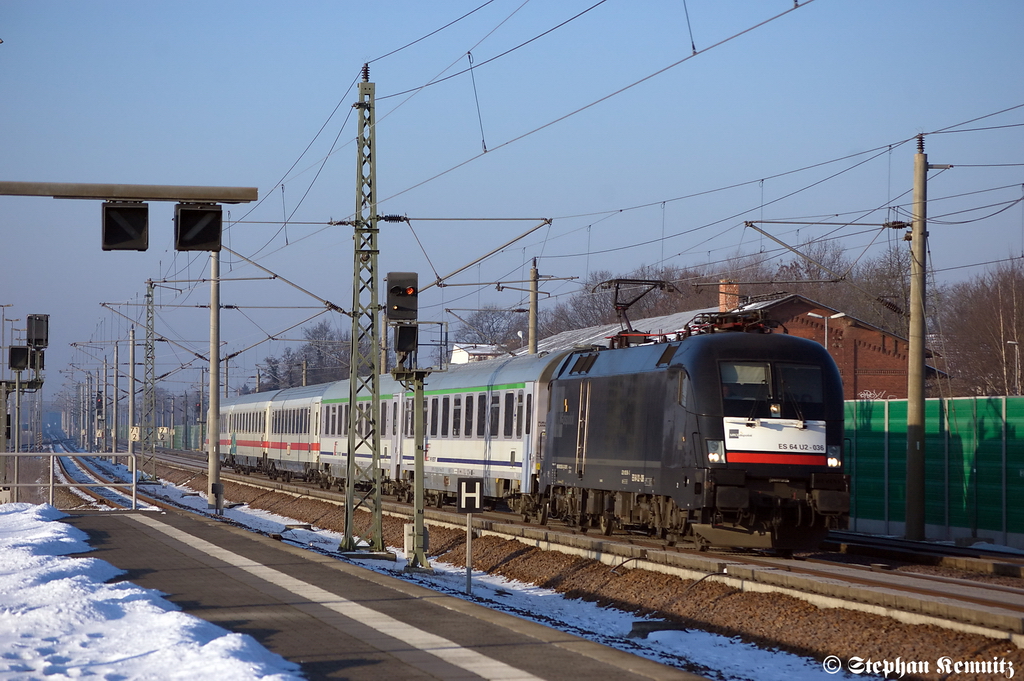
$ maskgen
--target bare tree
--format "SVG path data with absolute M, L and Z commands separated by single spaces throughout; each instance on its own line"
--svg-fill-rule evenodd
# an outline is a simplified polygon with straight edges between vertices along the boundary
M 486 305 L 484 309 L 478 310 L 467 316 L 462 324 L 457 327 L 454 335 L 456 342 L 490 345 L 501 347 L 507 350 L 512 350 L 521 347 L 528 332 L 528 318 L 525 310 L 519 309 L 508 310 L 494 305 Z
M 999 266 L 993 271 L 953 286 L 940 297 L 936 327 L 949 371 L 949 391 L 956 395 L 1009 395 L 1017 392 L 1019 366 L 1019 343 L 1024 335 L 1024 266 L 1017 262 Z
M 327 319 L 303 328 L 303 335 L 307 342 L 298 351 L 299 357 L 306 362 L 307 384 L 317 384 L 347 378 L 349 373 L 350 334 L 334 327 Z

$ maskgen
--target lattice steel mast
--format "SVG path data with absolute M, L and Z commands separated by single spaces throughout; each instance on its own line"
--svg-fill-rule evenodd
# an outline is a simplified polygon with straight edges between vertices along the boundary
M 374 83 L 369 82 L 368 64 L 363 66 L 363 81 L 359 85 L 359 100 L 354 106 L 358 113 L 356 209 L 354 220 L 354 256 L 347 469 L 345 531 L 341 549 L 351 551 L 359 548 L 359 540 L 353 528 L 354 513 L 357 508 L 370 506 L 372 523 L 365 539 L 373 551 L 385 551 L 382 529 L 379 419 L 380 415 L 380 307 L 378 301 L 377 275 L 378 239 L 375 172 Z M 363 496 L 356 501 L 356 492 Z M 366 463 L 360 465 L 357 456 Z

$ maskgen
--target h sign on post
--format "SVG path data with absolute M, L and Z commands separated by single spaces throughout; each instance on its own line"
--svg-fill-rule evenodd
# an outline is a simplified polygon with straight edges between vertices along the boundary
M 472 523 L 472 513 L 483 511 L 483 478 L 465 478 L 459 477 L 457 481 L 457 512 L 466 514 L 467 522 L 466 530 L 467 534 L 466 541 L 466 595 L 472 595 L 472 540 L 473 536 Z
M 457 511 L 460 513 L 475 513 L 483 511 L 483 478 L 463 478 L 461 477 L 457 479 L 458 497 L 458 502 Z

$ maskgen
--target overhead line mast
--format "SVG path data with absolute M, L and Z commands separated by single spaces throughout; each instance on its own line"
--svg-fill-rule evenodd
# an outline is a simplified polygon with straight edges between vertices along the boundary
M 369 82 L 369 64 L 364 64 L 358 102 L 353 105 L 358 114 L 356 207 L 354 219 L 354 252 L 351 348 L 349 386 L 349 412 L 344 536 L 341 543 L 341 550 L 354 551 L 360 548 L 354 526 L 354 512 L 359 506 L 369 505 L 372 515 L 371 526 L 365 538 L 371 551 L 382 552 L 386 550 L 383 538 L 381 497 L 380 440 L 380 311 L 377 282 L 378 235 L 375 184 L 375 158 L 374 83 Z M 364 465 L 358 464 L 357 457 L 371 460 Z M 365 493 L 356 501 L 357 488 Z

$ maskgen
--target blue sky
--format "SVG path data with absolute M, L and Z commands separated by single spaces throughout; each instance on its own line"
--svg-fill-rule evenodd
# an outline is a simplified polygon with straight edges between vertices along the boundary
M 554 222 L 452 281 L 464 283 L 520 279 L 535 256 L 544 275 L 582 278 L 601 268 L 622 274 L 642 264 L 698 265 L 775 247 L 742 224 L 748 219 L 884 222 L 909 201 L 915 136 L 978 120 L 925 138 L 930 161 L 959 167 L 929 174 L 931 256 L 940 281 L 957 281 L 985 271 L 976 265 L 1023 253 L 1024 211 L 1019 204 L 986 219 L 1024 194 L 1024 166 L 1024 151 L 1024 95 L 1019 70 L 1024 61 L 1024 3 L 1008 0 L 983 2 L 814 0 L 795 9 L 792 0 L 662 2 L 495 0 L 464 20 L 399 52 L 383 57 L 484 4 L 484 0 L 440 3 L 270 2 L 86 3 L 4 0 L 0 13 L 0 180 L 237 186 L 259 187 L 257 206 L 231 206 L 227 246 L 343 307 L 351 306 L 351 229 L 324 224 L 351 216 L 355 203 L 354 88 L 364 61 L 376 86 L 379 212 L 409 215 L 424 250 L 404 224 L 382 228 L 380 270 L 418 270 L 424 283 L 460 267 L 538 223 L 524 218 L 553 218 Z M 64 381 L 55 370 L 91 361 L 68 343 L 126 338 L 126 322 L 98 304 L 140 302 L 145 280 L 204 277 L 207 258 L 173 252 L 170 204 L 153 204 L 148 252 L 101 252 L 98 202 L 0 196 L 3 249 L 0 296 L 8 317 L 50 313 L 49 391 Z M 855 225 L 845 228 L 772 225 L 771 232 L 793 245 L 830 234 L 852 254 L 872 256 L 901 238 Z M 283 330 L 316 310 L 224 312 L 229 353 Z M 517 293 L 490 287 L 433 289 L 423 294 L 421 317 L 454 322 L 442 309 L 521 304 Z M 223 304 L 301 307 L 318 304 L 277 281 L 224 283 Z M 206 345 L 206 310 L 165 307 L 158 312 L 158 334 Z M 165 306 L 208 303 L 206 286 L 169 285 L 158 296 Z M 275 341 L 239 357 L 234 376 L 253 375 L 258 361 L 287 347 Z M 224 256 L 223 276 L 252 277 L 262 274 Z M 167 387 L 177 393 L 198 382 L 198 372 L 182 373 Z M 561 281 L 545 287 L 555 302 L 579 285 Z M 492 62 L 485 62 L 594 7 L 571 22 Z M 467 68 L 473 55 L 474 71 L 416 91 L 422 84 Z M 161 346 L 160 363 L 168 367 L 187 357 Z M 486 222 L 425 221 L 419 218 L 489 218 Z M 141 319 L 141 308 L 122 304 L 121 312 Z

